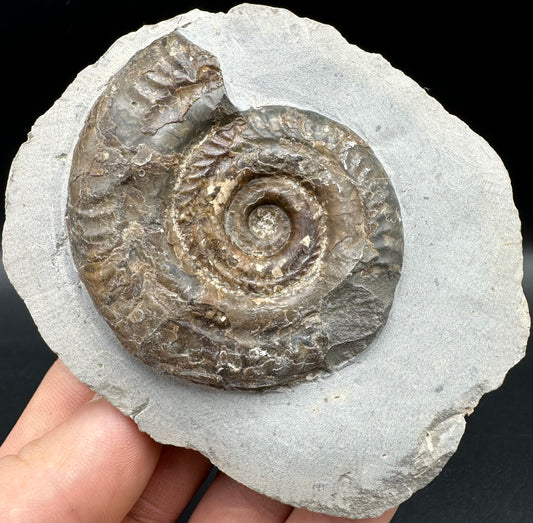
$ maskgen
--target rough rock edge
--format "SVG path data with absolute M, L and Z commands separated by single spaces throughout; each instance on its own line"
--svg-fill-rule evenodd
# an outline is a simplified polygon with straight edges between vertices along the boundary
M 413 483 L 410 488 L 399 489 L 384 500 L 374 492 L 360 492 L 356 495 L 352 493 L 349 499 L 340 500 L 349 503 L 349 509 L 339 504 L 323 504 L 314 499 L 310 500 L 282 500 L 287 502 L 314 510 L 328 512 L 335 510 L 335 514 L 352 517 L 375 516 L 380 514 L 389 507 L 402 501 L 433 478 L 455 450 L 464 428 L 464 414 L 471 412 L 483 394 L 498 387 L 503 381 L 507 370 L 501 370 L 500 377 L 473 388 L 466 396 L 457 401 L 457 406 L 436 417 L 419 441 L 419 450 L 412 455 L 418 457 L 418 471 L 409 476 Z M 25 280 L 25 274 L 31 274 L 31 264 L 27 272 L 17 267 L 21 260 L 16 254 L 15 250 L 19 231 L 11 229 L 16 223 L 6 221 L 4 259 L 7 273 L 32 311 L 33 304 L 46 299 L 29 286 Z M 11 197 L 16 200 L 17 182 L 17 170 L 24 170 L 22 158 L 35 143 L 39 146 L 40 133 L 47 134 L 47 113 L 38 120 L 29 136 L 30 140 L 21 149 L 13 165 L 8 189 L 7 212 L 12 213 Z M 145 424 L 144 414 L 150 410 L 147 398 L 132 405 L 127 392 L 125 402 L 121 401 L 124 392 L 107 390 L 103 393 L 116 405 L 142 425 Z M 525 299 L 522 295 L 521 321 L 523 342 L 522 350 L 516 349 L 515 364 L 524 356 L 529 320 Z M 427 459 L 432 459 L 433 441 L 437 440 L 451 433 L 450 445 L 445 451 L 440 453 L 433 465 L 426 468 Z M 127 35 L 116 42 L 99 62 L 100 66 L 118 46 L 127 46 L 133 39 L 132 35 Z M 64 236 L 57 241 L 56 257 L 60 259 L 69 249 Z M 210 457 L 214 463 L 225 468 L 211 449 L 199 449 Z M 57 159 L 65 161 L 71 158 L 72 150 L 58 154 Z M 81 73 L 76 82 L 81 83 L 84 74 L 91 75 L 92 68 L 97 66 L 91 66 Z M 180 17 L 164 22 L 170 28 L 178 24 Z M 75 98 L 76 83 L 75 83 L 65 91 Z M 61 103 L 59 100 L 50 111 L 60 110 Z M 67 362 L 71 368 L 76 368 L 76 361 Z M 202 12 L 194 11 L 187 16 L 201 15 Z M 260 6 L 247 6 L 246 9 L 260 9 Z M 151 33 L 151 27 L 140 30 Z M 401 476 L 401 482 L 405 483 L 405 476 Z M 260 486 L 254 485 L 257 490 L 261 491 Z M 273 497 L 271 492 L 262 492 Z M 112 397 L 116 392 L 120 397 Z M 32 140 L 32 132 L 36 140 Z

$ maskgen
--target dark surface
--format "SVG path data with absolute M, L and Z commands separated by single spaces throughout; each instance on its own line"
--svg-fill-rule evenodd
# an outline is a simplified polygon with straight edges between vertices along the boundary
M 507 4 L 491 10 L 487 6 L 473 18 L 448 4 L 423 11 L 384 7 L 383 3 L 358 4 L 357 15 L 350 16 L 339 1 L 313 7 L 299 2 L 270 2 L 274 5 L 287 6 L 297 14 L 335 25 L 348 40 L 371 52 L 378 52 L 424 87 L 450 111 L 458 116 L 492 145 L 502 158 L 510 173 L 515 192 L 515 199 L 523 220 L 525 238 L 533 241 L 527 175 L 530 169 L 526 153 L 530 149 L 525 121 L 531 117 L 529 95 L 531 88 L 529 33 L 526 29 L 527 17 Z M 38 0 L 25 2 L 4 1 L 0 9 L 0 45 L 3 93 L 10 101 L 3 106 L 3 121 L 0 127 L 0 177 L 5 184 L 10 162 L 36 118 L 48 109 L 82 68 L 95 61 L 122 34 L 196 7 L 214 11 L 227 10 L 233 2 L 193 2 L 103 0 L 69 1 Z M 438 478 L 402 505 L 393 523 L 490 523 L 533 522 L 533 358 L 530 354 L 511 371 L 501 388 L 485 396 L 467 423 L 467 430 L 458 450 Z M 54 357 L 41 340 L 25 308 L 1 273 L 0 282 L 0 395 L 4 400 L 0 405 L 0 440 L 10 430 Z M 528 256 L 526 285 L 529 298 L 533 298 L 533 256 Z
M 271 5 L 288 7 L 297 14 L 333 25 L 351 42 L 368 51 L 379 53 L 425 88 L 453 114 L 457 115 L 491 144 L 504 160 L 512 178 L 518 207 L 527 223 L 531 223 L 533 210 L 528 204 L 527 177 L 529 166 L 525 155 L 529 144 L 526 122 L 531 116 L 531 85 L 529 17 L 510 3 L 491 8 L 486 5 L 472 15 L 449 3 L 441 3 L 426 11 L 407 7 L 404 2 L 385 7 L 381 2 L 358 2 L 356 15 L 349 15 L 341 2 L 333 0 L 324 4 L 299 1 L 277 2 L 272 0 Z M 96 61 L 117 38 L 147 23 L 154 23 L 194 8 L 222 12 L 239 2 L 227 2 L 154 0 L 147 2 L 136 0 L 4 0 L 0 7 L 0 55 L 2 67 L 2 86 L 11 103 L 3 104 L 0 131 L 0 177 L 5 179 L 12 159 L 35 119 L 47 110 L 84 67 Z M 527 238 L 532 239 L 530 226 L 526 231 Z

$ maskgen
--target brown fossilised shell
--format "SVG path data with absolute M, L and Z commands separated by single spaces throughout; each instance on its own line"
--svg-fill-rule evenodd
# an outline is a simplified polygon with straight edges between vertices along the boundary
M 316 113 L 285 106 L 258 107 L 240 113 L 227 99 L 218 60 L 175 31 L 139 52 L 113 77 L 91 111 L 76 148 L 71 173 L 67 222 L 75 265 L 93 301 L 127 350 L 160 371 L 216 387 L 244 389 L 269 388 L 302 380 L 323 371 L 332 371 L 353 360 L 378 335 L 388 317 L 402 262 L 403 240 L 399 207 L 386 173 L 367 144 L 350 129 Z

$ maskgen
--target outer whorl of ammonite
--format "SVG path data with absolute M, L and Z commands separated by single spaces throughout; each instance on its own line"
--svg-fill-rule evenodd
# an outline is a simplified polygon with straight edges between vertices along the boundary
M 319 114 L 290 107 L 268 106 L 239 111 L 226 98 L 222 75 L 216 58 L 175 32 L 142 49 L 112 80 L 93 108 L 77 144 L 71 173 L 68 225 L 74 259 L 82 279 L 95 304 L 126 349 L 160 371 L 202 383 L 226 388 L 259 389 L 293 382 L 342 366 L 371 344 L 385 323 L 400 273 L 403 243 L 399 206 L 387 176 L 371 149 L 353 131 Z

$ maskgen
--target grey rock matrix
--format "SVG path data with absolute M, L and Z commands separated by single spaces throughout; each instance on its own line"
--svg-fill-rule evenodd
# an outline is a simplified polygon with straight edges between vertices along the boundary
M 160 442 L 198 449 L 230 476 L 256 490 L 287 503 L 335 515 L 353 517 L 375 516 L 404 500 L 435 477 L 456 448 L 465 426 L 464 416 L 472 411 L 482 395 L 500 385 L 507 371 L 524 355 L 530 320 L 521 286 L 522 266 L 520 226 L 505 167 L 487 143 L 445 110 L 414 82 L 377 55 L 369 54 L 346 42 L 336 30 L 282 10 L 244 4 L 223 15 L 194 11 L 120 38 L 98 63 L 84 70 L 51 109 L 38 120 L 13 163 L 7 194 L 7 216 L 3 240 L 5 266 L 9 277 L 25 301 L 46 342 L 59 355 L 74 374 L 136 421 L 140 428 Z M 404 250 L 402 269 L 388 318 L 379 335 L 350 365 L 312 380 L 266 392 L 222 390 L 161 374 L 125 350 L 96 308 L 75 267 L 67 232 L 66 216 L 69 179 L 76 145 L 91 109 L 110 81 L 136 53 L 174 30 L 218 59 L 228 99 L 239 112 L 263 106 L 284 106 L 319 114 L 352 131 L 370 147 L 393 186 L 402 215 Z

